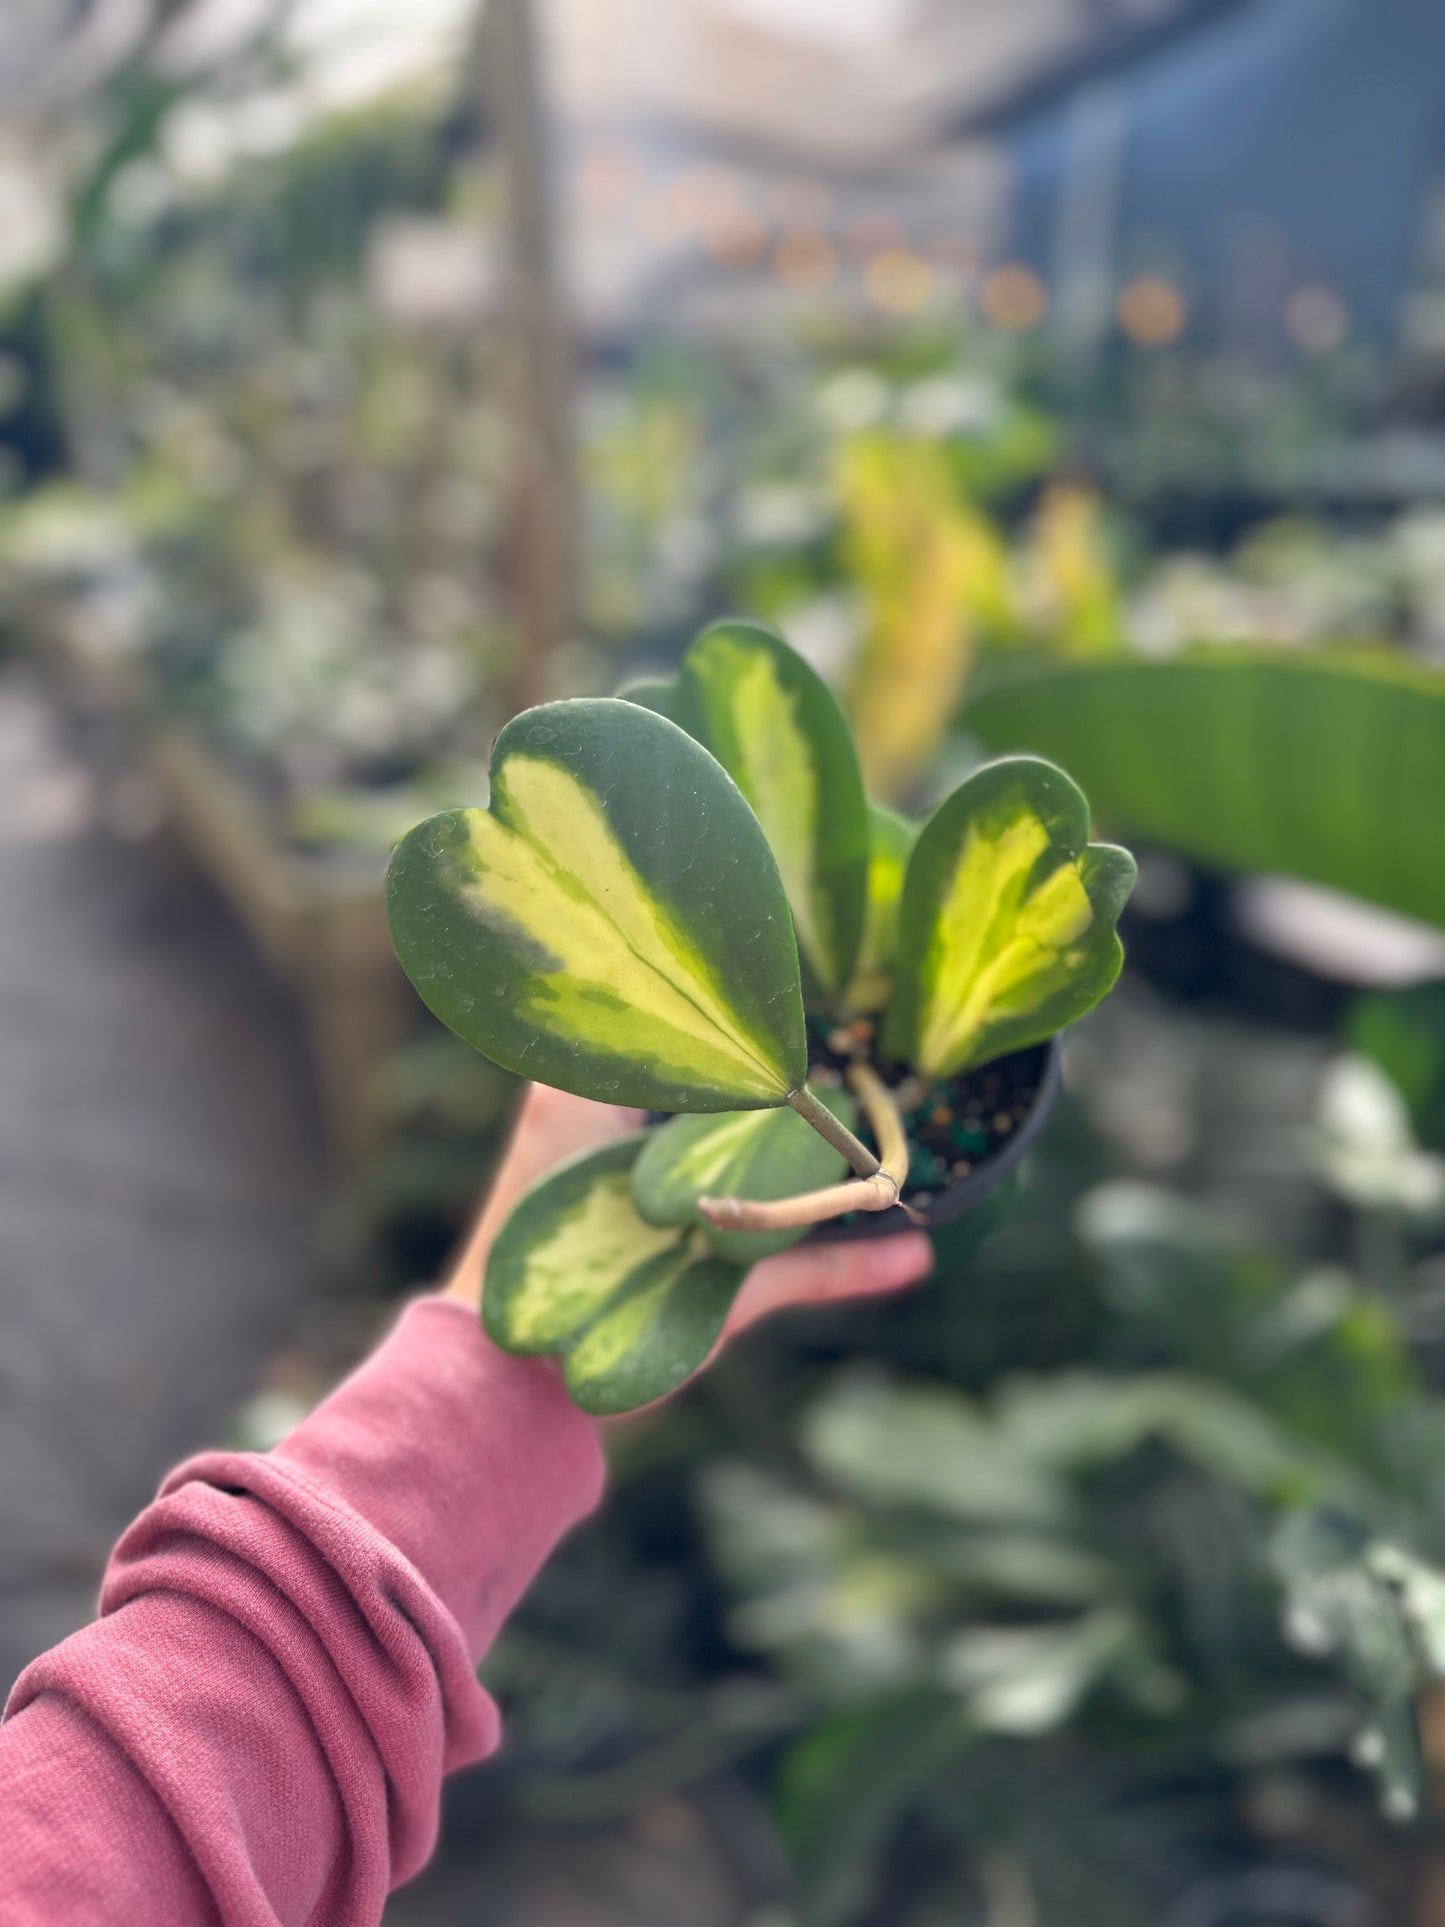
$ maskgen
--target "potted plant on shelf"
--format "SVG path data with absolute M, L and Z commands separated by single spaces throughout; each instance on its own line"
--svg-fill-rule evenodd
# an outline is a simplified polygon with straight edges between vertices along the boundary
M 746 622 L 710 627 L 691 646 L 676 682 L 633 685 L 621 698 L 551 702 L 518 715 L 496 739 L 487 809 L 452 809 L 417 825 L 397 847 L 388 876 L 391 930 L 402 965 L 432 1012 L 499 1066 L 580 1095 L 670 1116 L 555 1171 L 521 1199 L 488 1260 L 482 1317 L 492 1338 L 513 1353 L 560 1353 L 574 1399 L 596 1413 L 632 1409 L 673 1388 L 705 1359 L 750 1265 L 810 1233 L 942 1224 L 995 1190 L 1037 1128 L 1052 1092 L 1055 1034 L 1107 994 L 1123 961 L 1115 927 L 1136 873 L 1126 850 L 1090 842 L 1087 800 L 1061 769 L 1031 757 L 1008 757 L 975 771 L 919 826 L 867 802 L 847 721 L 829 689 L 778 636 Z

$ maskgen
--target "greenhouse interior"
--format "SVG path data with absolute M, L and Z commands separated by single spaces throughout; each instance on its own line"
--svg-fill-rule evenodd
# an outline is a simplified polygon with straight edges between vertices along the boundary
M 56 1766 L 5 1769 L 71 1646 L 124 1623 L 111 1551 L 175 1466 L 206 1450 L 259 1466 L 458 1261 L 534 1071 L 538 1085 L 631 1108 L 630 1166 L 582 1135 L 530 1166 L 455 1339 L 556 1407 L 537 1454 L 600 1435 L 606 1478 L 531 1562 L 480 1661 L 500 1741 L 464 1744 L 448 1711 L 419 1795 L 357 1697 L 376 1819 L 317 1830 L 309 1898 L 237 1899 L 171 1807 L 168 1772 L 132 1761 L 207 1910 L 147 1917 L 399 1927 L 1445 1927 L 1445 13 L 1434 0 L 152 0 L 8 0 L 0 38 L 0 1671 L 21 1683 L 0 1736 L 0 1817 Z M 605 1303 L 526 1297 L 602 1217 L 541 1173 L 586 1149 L 658 1299 L 618 1257 Z M 657 1200 L 723 1137 L 752 1130 L 754 1192 Z M 506 1518 L 530 1505 L 521 1429 L 488 1461 Z M 415 1798 L 423 1816 L 361 1891 L 362 1842 Z M 138 1917 L 20 1896 L 23 1924 Z M 67 1793 L 25 1837 L 75 1855 Z

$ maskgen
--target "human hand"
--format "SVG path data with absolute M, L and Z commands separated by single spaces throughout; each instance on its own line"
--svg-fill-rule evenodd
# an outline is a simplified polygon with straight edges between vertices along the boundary
M 495 1237 L 522 1193 L 555 1164 L 641 1127 L 643 1113 L 589 1101 L 536 1084 L 527 1093 L 486 1203 L 444 1286 L 443 1295 L 479 1309 L 488 1252 Z M 932 1247 L 923 1232 L 913 1232 L 851 1243 L 801 1245 L 755 1265 L 738 1293 L 719 1343 L 773 1312 L 798 1305 L 829 1303 L 906 1288 L 926 1275 L 932 1264 Z

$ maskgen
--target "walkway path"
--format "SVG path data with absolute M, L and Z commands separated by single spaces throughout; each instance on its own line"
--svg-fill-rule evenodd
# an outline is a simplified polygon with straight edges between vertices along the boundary
M 127 841 L 107 829 L 113 794 L 68 753 L 54 716 L 22 672 L 0 672 L 0 1694 L 30 1655 L 89 1617 L 105 1550 L 177 1457 L 224 1434 L 273 1352 L 295 1334 L 321 1290 L 307 1255 L 320 1182 L 297 1043 L 283 1002 L 195 877 L 157 841 Z

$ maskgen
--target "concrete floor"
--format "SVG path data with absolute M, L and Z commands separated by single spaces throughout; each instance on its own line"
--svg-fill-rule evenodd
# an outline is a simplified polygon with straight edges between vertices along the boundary
M 322 1288 L 308 1251 L 322 1182 L 299 1047 L 287 1006 L 220 907 L 146 823 L 147 797 L 99 778 L 67 748 L 65 733 L 35 685 L 13 667 L 0 673 L 0 1672 L 5 1688 L 29 1657 L 89 1617 L 108 1546 L 176 1459 L 223 1436 L 273 1354 L 299 1333 Z

